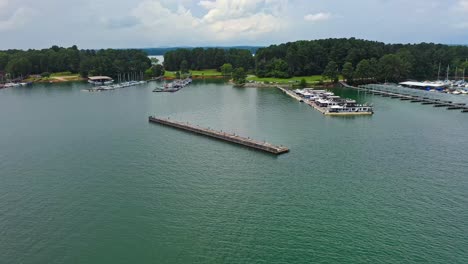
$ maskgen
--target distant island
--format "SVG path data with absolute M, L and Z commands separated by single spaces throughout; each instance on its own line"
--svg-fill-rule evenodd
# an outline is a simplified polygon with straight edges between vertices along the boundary
M 298 41 L 264 47 L 245 46 L 213 48 L 213 47 L 122 49 L 82 50 L 75 46 L 67 48 L 55 46 L 48 49 L 36 50 L 12 50 L 0 51 L 0 83 L 17 78 L 21 79 L 28 78 L 33 81 L 58 81 L 79 80 L 89 76 L 102 75 L 118 78 L 123 74 L 134 74 L 148 78 L 163 76 L 170 78 L 177 78 L 184 74 L 205 77 L 222 77 L 231 79 L 240 86 L 249 81 L 266 82 L 294 83 L 303 85 L 333 82 L 344 79 L 350 82 L 396 82 L 409 79 L 424 80 L 447 78 L 463 78 L 468 67 L 468 46 L 460 46 L 429 43 L 411 44 L 387 44 L 380 42 L 349 38 L 343 39 L 325 39 L 305 41 Z M 164 54 L 164 61 L 163 65 L 147 56 Z

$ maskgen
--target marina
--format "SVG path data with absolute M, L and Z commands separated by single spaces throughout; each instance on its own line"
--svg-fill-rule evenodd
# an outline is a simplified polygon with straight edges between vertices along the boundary
M 145 84 L 148 82 L 144 81 L 131 81 L 127 82 L 123 82 L 118 84 L 107 85 L 103 85 L 86 89 L 85 89 L 82 91 L 94 92 L 109 91 L 119 89 L 126 88 L 139 85 Z
M 192 79 L 190 78 L 185 78 L 187 79 L 178 80 L 174 80 L 173 82 L 166 84 L 162 87 L 158 87 L 153 90 L 153 92 L 169 92 L 171 93 L 176 92 L 192 83 Z
M 271 153 L 277 155 L 283 154 L 289 152 L 288 148 L 281 146 L 276 146 L 266 142 L 262 142 L 256 141 L 252 139 L 239 136 L 235 134 L 227 133 L 226 132 L 213 130 L 209 128 L 204 128 L 186 123 L 179 122 L 171 120 L 168 118 L 159 118 L 152 116 L 149 117 L 149 122 L 156 123 L 176 128 L 183 130 L 210 137 L 245 146 L 255 149 Z
M 411 81 L 400 82 L 397 87 L 403 87 L 421 90 L 433 92 L 436 92 L 457 95 L 464 95 L 468 94 L 468 83 L 463 80 L 447 80 L 443 81 L 427 81 L 423 82 Z
M 329 116 L 340 116 L 363 115 L 372 115 L 374 112 L 372 106 L 359 104 L 354 100 L 350 99 L 343 99 L 331 92 L 323 90 L 316 90 L 307 88 L 300 90 L 299 89 L 292 91 L 279 86 L 276 87 L 291 97 L 299 101 L 307 104 L 323 114 Z
M 446 108 L 449 110 L 460 110 L 464 113 L 468 112 L 468 107 L 466 103 L 460 102 L 454 102 L 450 100 L 444 100 L 433 97 L 425 96 L 420 95 L 422 94 L 415 94 L 410 88 L 394 87 L 387 85 L 380 85 L 376 84 L 362 85 L 358 87 L 351 86 L 344 82 L 339 83 L 344 87 L 375 95 L 379 95 L 383 97 L 388 97 L 394 99 L 399 99 L 403 101 L 408 101 L 412 103 L 420 103 L 424 105 L 432 105 L 437 108 Z

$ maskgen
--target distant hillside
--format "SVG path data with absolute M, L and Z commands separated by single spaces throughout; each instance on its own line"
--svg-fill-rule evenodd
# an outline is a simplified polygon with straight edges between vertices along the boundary
M 168 52 L 176 50 L 181 48 L 186 49 L 192 49 L 195 47 L 166 47 L 162 48 L 146 48 L 140 49 L 138 50 L 142 50 L 145 52 L 149 55 L 155 56 L 158 55 L 163 55 Z M 226 50 L 233 49 L 242 49 L 249 50 L 252 54 L 256 53 L 258 49 L 262 48 L 263 47 L 255 46 L 231 46 L 227 47 L 201 47 L 204 48 L 218 48 Z

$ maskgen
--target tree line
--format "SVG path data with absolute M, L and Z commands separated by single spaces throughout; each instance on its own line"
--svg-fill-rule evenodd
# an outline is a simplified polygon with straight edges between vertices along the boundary
M 188 49 L 190 50 L 196 48 L 194 47 L 169 47 L 165 48 L 146 48 L 140 49 L 144 51 L 149 55 L 164 55 L 168 52 L 173 51 L 179 49 Z M 226 50 L 235 49 L 248 50 L 252 53 L 256 53 L 256 51 L 261 47 L 255 46 L 228 46 L 226 47 L 219 47 L 217 48 Z M 207 49 L 211 47 L 197 47 L 200 48 Z
M 119 74 L 144 72 L 151 67 L 151 61 L 144 51 L 132 49 L 126 50 L 107 49 L 97 50 L 79 50 L 76 45 L 68 48 L 53 46 L 51 48 L 38 50 L 14 50 L 0 51 L 0 70 L 9 74 L 14 77 L 25 76 L 32 74 L 43 74 L 59 72 L 64 72 L 79 73 L 84 77 L 96 75 L 104 75 L 116 78 Z
M 192 49 L 179 49 L 167 52 L 164 56 L 164 66 L 167 71 L 177 71 L 186 72 L 190 70 L 215 69 L 220 70 L 220 67 L 226 64 L 230 64 L 234 68 L 254 69 L 253 68 L 255 64 L 253 56 L 250 50 L 238 49 L 228 49 L 228 50 L 220 48 L 196 48 Z
M 333 80 L 340 73 L 354 79 L 374 79 L 392 81 L 396 81 L 409 78 L 422 80 L 437 78 L 440 64 L 442 75 L 446 74 L 445 70 L 450 64 L 450 76 L 460 75 L 464 68 L 468 68 L 468 46 L 453 46 L 429 43 L 411 44 L 386 44 L 381 42 L 362 40 L 351 38 L 349 39 L 328 39 L 291 42 L 259 49 L 255 57 L 255 71 L 258 77 L 268 77 L 287 78 L 293 76 L 323 75 Z
M 253 73 L 260 77 L 288 78 L 294 76 L 322 75 L 331 80 L 336 80 L 340 74 L 347 80 L 361 80 L 398 81 L 404 79 L 415 79 L 419 80 L 432 79 L 445 76 L 447 65 L 451 65 L 448 74 L 452 76 L 461 76 L 468 65 L 468 46 L 454 46 L 430 43 L 410 44 L 387 44 L 380 42 L 352 38 L 348 39 L 327 39 L 290 42 L 257 49 L 255 56 L 248 49 L 203 48 L 179 49 L 166 52 L 164 56 L 164 67 L 153 65 L 143 50 L 130 49 L 126 50 L 103 49 L 99 50 L 80 50 L 75 46 L 67 48 L 55 46 L 48 49 L 36 50 L 14 50 L 0 51 L 0 72 L 5 72 L 13 76 L 25 76 L 29 74 L 41 74 L 67 71 L 80 74 L 85 77 L 89 75 L 106 75 L 116 78 L 119 74 L 144 72 L 151 76 L 159 76 L 165 70 L 187 72 L 191 70 L 216 69 L 223 71 L 220 67 L 228 63 L 231 67 L 231 72 L 241 68 L 246 72 Z

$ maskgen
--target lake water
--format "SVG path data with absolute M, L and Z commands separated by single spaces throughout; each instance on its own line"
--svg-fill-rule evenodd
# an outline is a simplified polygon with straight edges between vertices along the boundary
M 339 89 L 335 93 L 374 104 L 376 113 L 371 117 L 338 118 L 327 117 L 273 89 L 234 88 L 221 82 L 199 81 L 175 94 L 151 93 L 156 83 L 108 92 L 90 93 L 81 91 L 87 84 L 36 85 L 32 87 L 0 90 L 0 263 L 468 263 L 468 114 Z M 148 115 L 167 117 L 290 147 L 291 152 L 278 157 L 239 146 L 149 123 Z
M 162 64 L 164 61 L 164 56 L 162 55 L 152 55 L 148 56 L 150 59 L 154 58 L 158 59 L 158 63 Z

